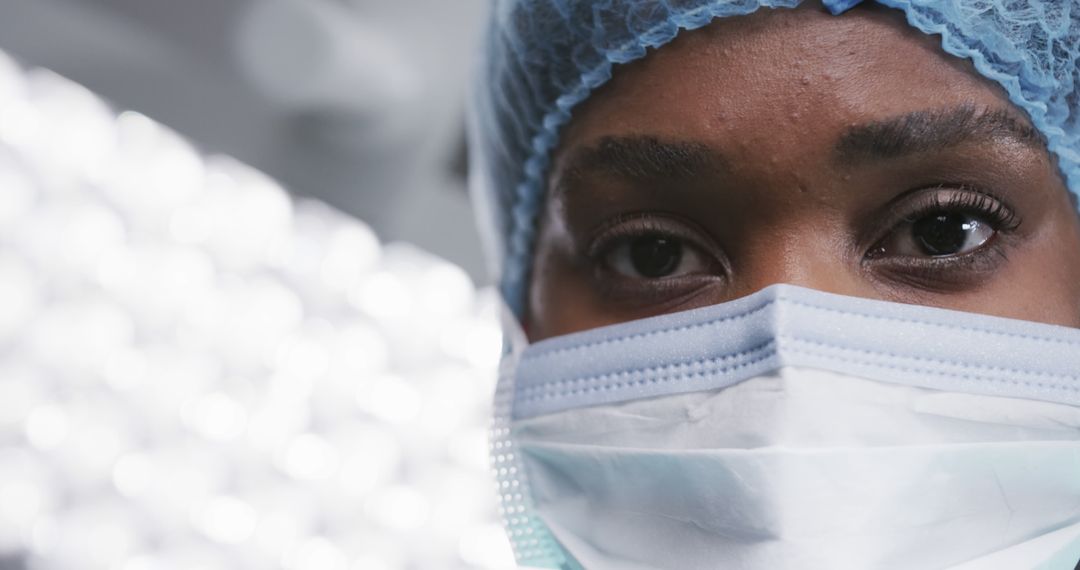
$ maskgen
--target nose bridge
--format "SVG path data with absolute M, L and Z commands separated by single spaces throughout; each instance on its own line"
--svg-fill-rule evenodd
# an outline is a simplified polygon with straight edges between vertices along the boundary
M 780 283 L 796 285 L 832 293 L 856 296 L 865 295 L 863 280 L 859 276 L 858 261 L 852 259 L 840 238 L 821 224 L 783 224 L 758 234 L 744 250 L 747 259 L 737 265 L 735 279 L 747 293 Z

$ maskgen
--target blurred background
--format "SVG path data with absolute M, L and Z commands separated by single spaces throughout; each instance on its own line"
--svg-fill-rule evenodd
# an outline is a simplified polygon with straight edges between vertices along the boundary
M 476 279 L 486 279 L 464 188 L 463 102 L 469 70 L 487 11 L 485 0 L 0 0 L 0 48 L 28 64 L 44 67 L 81 84 L 121 109 L 138 111 L 191 138 L 204 152 L 227 154 L 270 175 L 295 194 L 314 197 L 365 220 L 384 240 L 408 240 L 467 269 Z
M 465 190 L 464 94 L 487 3 L 480 0 L 0 0 L 0 570 L 500 569 L 514 566 L 498 517 L 487 459 L 486 432 L 500 344 L 495 295 L 489 287 Z

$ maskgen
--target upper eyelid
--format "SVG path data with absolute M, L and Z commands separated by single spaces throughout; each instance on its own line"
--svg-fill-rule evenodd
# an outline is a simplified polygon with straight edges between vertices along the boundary
M 601 226 L 592 232 L 586 252 L 590 257 L 595 257 L 607 249 L 614 242 L 624 239 L 653 233 L 678 239 L 704 250 L 719 249 L 715 241 L 702 230 L 690 222 L 679 220 L 675 216 L 643 213 L 623 216 Z M 636 224 L 637 228 L 627 228 Z
M 896 224 L 916 221 L 918 216 L 935 209 L 966 209 L 1008 219 L 998 221 L 1008 229 L 1014 229 L 1021 222 L 1016 209 L 1004 199 L 993 193 L 980 188 L 967 185 L 937 185 L 913 190 L 896 197 L 888 204 L 885 215 L 886 221 L 880 225 L 890 232 Z M 975 204 L 967 204 L 949 203 L 949 199 L 942 199 L 943 192 L 952 197 L 959 196 L 954 202 L 958 202 L 962 199 L 987 201 L 993 208 L 979 207 Z M 874 242 L 888 234 L 883 232 Z
M 914 221 L 911 216 L 938 209 L 944 209 L 966 210 L 987 215 L 992 218 L 991 222 L 1002 227 L 997 229 L 1006 230 L 1014 228 L 1014 224 L 1018 225 L 1019 218 L 1015 209 L 1003 200 L 986 192 L 975 189 L 965 189 L 961 188 L 952 193 L 949 199 L 943 200 L 940 194 L 935 194 L 926 198 L 934 203 L 923 204 L 905 219 L 905 221 Z

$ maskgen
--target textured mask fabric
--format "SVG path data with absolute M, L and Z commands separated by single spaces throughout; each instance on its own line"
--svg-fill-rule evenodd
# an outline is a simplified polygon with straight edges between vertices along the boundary
M 549 568 L 949 568 L 1058 568 L 1080 545 L 1080 330 L 830 294 L 780 284 L 730 303 L 601 328 L 529 344 L 507 315 L 512 350 L 504 360 L 497 393 L 492 447 L 506 525 L 522 565 Z
M 513 310 L 520 313 L 534 242 L 534 235 L 551 153 L 574 108 L 611 77 L 614 66 L 643 58 L 648 49 L 663 46 L 684 30 L 700 28 L 717 18 L 745 15 L 762 8 L 794 8 L 801 0 L 495 0 L 485 53 L 470 102 L 471 188 L 480 218 L 481 230 L 500 277 L 503 294 Z M 945 52 L 971 60 L 980 73 L 1002 85 L 1016 106 L 1026 111 L 1045 138 L 1073 192 L 1080 191 L 1080 15 L 1080 4 L 1075 0 L 875 0 L 881 4 L 904 11 L 910 24 L 925 33 L 939 35 Z M 824 5 L 838 15 L 861 2 L 857 0 L 825 0 Z
M 1043 535 L 1080 524 L 1080 409 L 1070 405 L 926 390 L 802 368 L 782 368 L 723 389 L 570 410 L 519 421 L 514 427 L 514 439 L 527 471 L 537 513 L 570 556 L 588 570 L 753 568 L 758 569 L 938 569 L 972 561 Z M 1047 550 L 1009 568 L 1031 568 L 1054 552 Z

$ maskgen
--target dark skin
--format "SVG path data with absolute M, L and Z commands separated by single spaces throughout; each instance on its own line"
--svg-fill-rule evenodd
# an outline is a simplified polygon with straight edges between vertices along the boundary
M 943 53 L 938 39 L 908 28 L 900 12 L 867 4 L 836 18 L 814 4 L 794 10 L 762 10 L 751 16 L 722 20 L 682 36 L 646 58 L 618 69 L 612 81 L 576 110 L 555 154 L 540 224 L 527 303 L 526 330 L 531 340 L 730 301 L 779 282 L 840 294 L 945 308 L 1075 327 L 1080 323 L 1080 217 L 1043 139 L 997 85 L 979 75 L 970 63 Z

